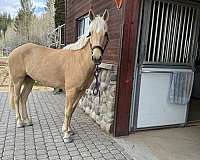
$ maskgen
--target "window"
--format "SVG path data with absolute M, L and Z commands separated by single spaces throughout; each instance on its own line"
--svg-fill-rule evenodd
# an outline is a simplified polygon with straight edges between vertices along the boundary
M 88 15 L 84 16 L 83 16 L 77 19 L 77 37 L 79 40 L 80 36 L 82 36 L 83 34 L 87 34 L 89 32 L 89 28 L 90 20 L 88 16 Z

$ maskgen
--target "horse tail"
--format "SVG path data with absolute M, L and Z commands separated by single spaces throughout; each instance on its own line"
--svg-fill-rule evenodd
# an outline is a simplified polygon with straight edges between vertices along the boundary
M 10 72 L 9 74 L 9 104 L 13 110 L 15 109 L 14 96 L 14 84 L 10 75 Z

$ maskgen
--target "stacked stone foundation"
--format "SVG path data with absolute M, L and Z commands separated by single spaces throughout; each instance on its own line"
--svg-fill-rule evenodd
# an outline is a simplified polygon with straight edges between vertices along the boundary
M 99 95 L 95 96 L 93 94 L 93 89 L 95 85 L 95 78 L 93 81 L 90 87 L 87 89 L 85 94 L 80 101 L 79 106 L 99 125 L 102 129 L 108 133 L 111 133 L 114 119 L 114 115 L 115 99 L 116 91 L 117 71 L 117 66 L 112 64 L 106 64 L 104 63 L 100 65 L 101 71 L 99 76 L 100 86 L 100 98 Z

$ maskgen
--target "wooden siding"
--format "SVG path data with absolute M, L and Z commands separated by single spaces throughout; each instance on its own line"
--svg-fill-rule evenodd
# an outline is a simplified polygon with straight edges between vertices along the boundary
M 120 54 L 121 50 L 121 45 L 123 22 L 123 6 L 119 11 L 116 7 L 114 0 L 80 0 L 66 0 L 66 15 L 65 19 L 66 23 L 66 33 L 65 31 L 66 39 L 66 44 L 68 44 L 76 41 L 77 30 L 76 25 L 76 19 L 88 13 L 89 9 L 91 9 L 92 8 L 95 14 L 100 14 L 101 16 L 106 8 L 107 10 L 108 8 L 110 17 L 108 23 L 109 32 L 108 30 L 110 40 L 103 58 L 103 62 L 108 63 L 118 64 Z

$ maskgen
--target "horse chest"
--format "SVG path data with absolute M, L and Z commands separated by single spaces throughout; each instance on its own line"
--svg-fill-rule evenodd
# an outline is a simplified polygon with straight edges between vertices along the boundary
M 65 76 L 65 84 L 66 88 L 79 88 L 81 90 L 85 88 L 91 83 L 91 79 L 93 79 L 93 70 L 92 68 L 87 70 L 81 69 L 77 69 L 79 70 L 74 69 L 73 72 L 69 73 L 66 73 Z

